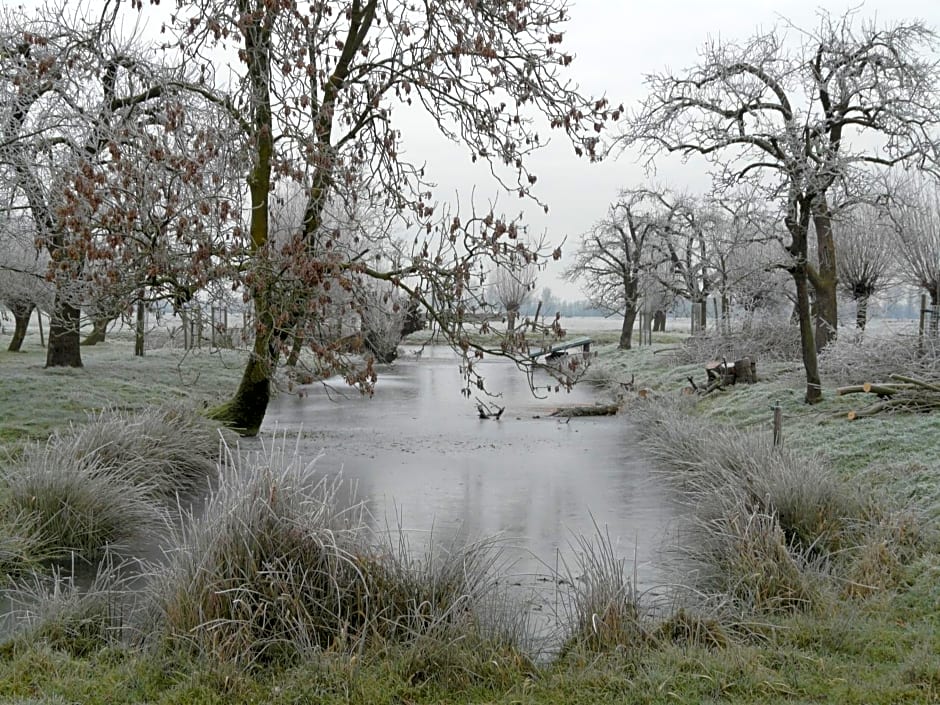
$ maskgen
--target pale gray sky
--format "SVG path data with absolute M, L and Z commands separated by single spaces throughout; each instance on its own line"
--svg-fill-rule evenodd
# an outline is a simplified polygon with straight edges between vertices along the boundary
M 708 39 L 744 40 L 757 31 L 785 25 L 787 20 L 800 27 L 814 28 L 821 3 L 817 0 L 645 0 L 572 0 L 563 48 L 576 56 L 568 74 L 587 94 L 607 96 L 614 105 L 634 106 L 645 94 L 643 75 L 668 68 L 679 70 L 696 64 L 698 52 Z M 603 215 L 620 188 L 638 186 L 650 181 L 643 169 L 630 154 L 596 165 L 575 157 L 569 144 L 559 134 L 531 163 L 539 179 L 535 193 L 550 206 L 550 214 L 514 196 L 500 193 L 485 166 L 471 163 L 466 149 L 445 141 L 429 121 L 413 112 L 397 114 L 405 137 L 405 154 L 413 161 L 427 163 L 429 178 L 437 183 L 439 198 L 452 201 L 456 192 L 465 203 L 472 190 L 481 206 L 498 195 L 498 208 L 509 215 L 524 211 L 532 233 L 545 233 L 554 244 L 568 238 L 563 251 L 572 253 L 581 234 Z M 855 7 L 860 17 L 886 22 L 919 19 L 940 32 L 940 0 L 829 0 L 824 7 L 834 16 Z M 674 159 L 657 162 L 656 182 L 697 192 L 707 188 L 708 180 L 703 167 Z M 568 259 L 564 258 L 539 276 L 539 288 L 546 285 L 563 298 L 583 298 L 577 285 L 562 281 L 560 274 Z M 144 35 L 156 35 L 161 20 L 172 3 L 166 2 L 157 7 L 144 3 Z M 31 9 L 42 0 L 22 0 Z
M 613 104 L 633 105 L 644 96 L 643 75 L 669 68 L 677 70 L 696 64 L 698 52 L 707 39 L 745 40 L 757 30 L 786 24 L 783 17 L 800 27 L 814 28 L 820 2 L 807 0 L 710 0 L 663 0 L 645 3 L 626 0 L 574 0 L 563 47 L 576 55 L 570 76 L 589 94 L 606 93 Z M 601 217 L 621 187 L 638 186 L 647 180 L 644 169 L 628 154 L 616 160 L 592 165 L 575 157 L 570 147 L 559 135 L 533 162 L 539 180 L 535 192 L 551 206 L 547 217 L 537 207 L 524 208 L 533 233 L 546 231 L 552 241 L 559 242 L 567 236 L 565 251 L 572 252 L 580 235 Z M 441 197 L 451 197 L 456 190 L 465 195 L 475 185 L 478 202 L 493 197 L 498 191 L 484 168 L 470 163 L 466 151 L 437 137 L 427 124 L 412 131 L 405 129 L 406 147 L 411 159 L 427 161 L 430 178 L 438 183 Z M 860 16 L 886 22 L 918 18 L 940 31 L 940 0 L 869 0 L 865 3 L 836 0 L 824 3 L 833 16 L 856 7 Z M 702 167 L 673 160 L 658 165 L 656 180 L 677 188 L 701 191 L 709 182 Z M 546 285 L 563 298 L 582 298 L 577 285 L 560 280 L 565 258 L 540 276 L 539 288 Z M 524 201 L 503 194 L 498 201 L 502 211 L 514 214 L 524 207 Z

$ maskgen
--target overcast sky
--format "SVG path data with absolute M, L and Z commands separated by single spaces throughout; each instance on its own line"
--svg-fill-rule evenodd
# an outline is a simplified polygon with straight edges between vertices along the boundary
M 606 95 L 613 105 L 632 107 L 645 95 L 643 76 L 669 68 L 677 71 L 695 65 L 700 48 L 708 39 L 745 40 L 757 31 L 786 25 L 788 20 L 798 27 L 814 28 L 821 4 L 816 0 L 644 0 L 571 0 L 570 20 L 565 30 L 563 48 L 576 56 L 569 75 L 588 95 Z M 554 245 L 565 241 L 563 252 L 572 254 L 581 235 L 600 219 L 621 188 L 657 183 L 681 190 L 700 191 L 707 189 L 708 179 L 702 165 L 683 164 L 677 159 L 657 162 L 657 174 L 650 177 L 631 155 L 593 165 L 575 156 L 570 145 L 557 133 L 550 144 L 531 161 L 538 180 L 535 194 L 550 206 L 550 214 L 512 195 L 499 194 L 498 209 L 509 215 L 524 211 L 531 233 L 545 233 Z M 498 196 L 499 189 L 482 164 L 471 165 L 467 150 L 440 138 L 430 120 L 398 113 L 398 126 L 403 129 L 406 155 L 411 161 L 427 163 L 428 177 L 437 184 L 440 199 L 452 201 L 456 192 L 465 203 L 472 191 L 481 206 Z M 914 19 L 923 20 L 931 29 L 940 30 L 940 0 L 868 0 L 864 2 L 829 0 L 824 6 L 834 16 L 855 7 L 859 16 L 885 23 Z M 562 281 L 560 274 L 570 257 L 565 257 L 540 276 L 538 287 L 548 286 L 563 299 L 583 298 L 578 285 Z M 163 2 L 158 8 L 145 4 L 145 34 L 154 34 L 171 3 Z M 40 0 L 23 0 L 26 7 L 35 6 Z
M 707 39 L 744 40 L 757 31 L 785 25 L 784 17 L 799 27 L 813 28 L 817 23 L 818 2 L 766 0 L 666 0 L 639 2 L 628 0 L 573 0 L 563 48 L 576 55 L 571 74 L 587 94 L 606 94 L 613 104 L 633 105 L 645 95 L 643 76 L 667 68 L 679 70 L 696 64 L 698 52 Z M 532 232 L 546 232 L 554 243 L 566 238 L 565 252 L 572 253 L 581 234 L 600 218 L 621 187 L 639 186 L 649 180 L 640 164 L 628 155 L 594 166 L 575 157 L 569 144 L 558 136 L 533 162 L 538 179 L 536 193 L 551 206 L 547 217 L 534 207 L 524 208 Z M 498 193 L 486 170 L 470 164 L 466 151 L 435 137 L 428 124 L 405 132 L 406 150 L 412 159 L 427 162 L 430 177 L 439 184 L 442 198 L 475 187 L 477 200 L 484 201 Z M 856 7 L 860 16 L 886 22 L 921 18 L 932 29 L 940 29 L 940 0 L 869 0 L 863 3 L 838 0 L 824 4 L 833 16 Z M 702 191 L 709 182 L 702 168 L 674 161 L 659 166 L 654 180 L 679 189 Z M 578 285 L 561 281 L 560 275 L 565 259 L 540 277 L 539 287 L 548 286 L 562 298 L 582 298 Z M 499 200 L 500 210 L 514 214 L 526 206 L 518 199 L 504 194 Z

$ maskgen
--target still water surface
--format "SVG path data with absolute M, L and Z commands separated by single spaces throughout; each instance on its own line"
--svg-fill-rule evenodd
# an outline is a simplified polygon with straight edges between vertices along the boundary
M 427 347 L 419 360 L 409 350 L 391 367 L 381 370 L 373 398 L 362 397 L 338 384 L 332 391 L 315 384 L 296 394 L 279 395 L 270 405 L 262 433 L 303 431 L 302 452 L 311 458 L 322 452 L 314 472 L 342 476 L 358 487 L 358 498 L 366 502 L 378 527 L 399 525 L 444 546 L 499 535 L 511 546 L 519 575 L 543 574 L 562 557 L 570 558 L 575 535 L 595 535 L 594 521 L 608 532 L 620 555 L 635 563 L 638 587 L 645 589 L 667 582 L 660 549 L 668 544 L 677 509 L 641 454 L 634 430 L 623 417 L 574 418 L 568 422 L 546 416 L 560 405 L 594 402 L 596 390 L 586 383 L 539 400 L 532 395 L 526 377 L 513 364 L 497 359 L 480 363 L 488 389 L 502 393 L 493 402 L 507 409 L 499 421 L 478 419 L 474 400 L 462 397 L 458 363 L 450 349 Z

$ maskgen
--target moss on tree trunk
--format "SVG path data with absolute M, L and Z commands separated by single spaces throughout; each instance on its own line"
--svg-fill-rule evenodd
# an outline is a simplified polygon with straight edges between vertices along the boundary
M 208 417 L 219 422 L 245 436 L 256 436 L 263 421 L 270 398 L 269 364 L 257 355 L 252 354 L 235 395 L 228 401 L 208 411 Z

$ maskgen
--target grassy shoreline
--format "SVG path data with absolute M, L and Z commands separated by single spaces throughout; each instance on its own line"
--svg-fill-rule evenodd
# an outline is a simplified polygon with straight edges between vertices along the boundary
M 42 639 L 8 642 L 0 654 L 0 701 L 39 703 L 389 702 L 596 703 L 736 702 L 926 703 L 940 700 L 940 587 L 940 559 L 934 542 L 929 541 L 898 569 L 890 584 L 863 596 L 836 596 L 804 609 L 768 612 L 737 623 L 726 617 L 713 624 L 675 616 L 644 636 L 630 630 L 639 623 L 626 619 L 618 636 L 607 644 L 600 643 L 596 620 L 585 623 L 587 640 L 552 662 L 537 667 L 513 649 L 484 649 L 451 637 L 398 644 L 392 641 L 352 654 L 327 648 L 298 663 L 285 661 L 249 671 L 212 657 L 211 652 L 132 648 L 105 642 L 79 652 L 65 643 Z M 697 402 L 692 417 L 717 429 L 731 426 L 758 437 L 770 434 L 771 407 L 779 401 L 785 413 L 784 443 L 795 455 L 823 459 L 845 482 L 876 489 L 924 507 L 928 533 L 937 529 L 939 447 L 931 441 L 940 429 L 940 418 L 896 414 L 851 423 L 834 417 L 852 402 L 826 389 L 822 406 L 803 406 L 799 363 L 758 360 L 760 383 L 715 394 Z M 236 385 L 242 361 L 236 353 L 183 355 L 181 351 L 160 350 L 134 361 L 125 341 L 87 349 L 85 370 L 43 371 L 40 350 L 0 355 L 0 443 L 9 450 L 83 418 L 86 412 L 112 407 L 140 409 L 143 405 L 179 401 L 197 406 L 213 402 Z M 678 397 L 688 375 L 703 377 L 701 360 L 685 363 L 664 350 L 676 347 L 680 337 L 668 334 L 647 348 L 618 352 L 613 342 L 601 343 L 591 376 L 612 386 L 635 377 L 635 385 L 653 390 L 654 401 Z M 638 424 L 652 424 L 641 402 L 626 403 Z

